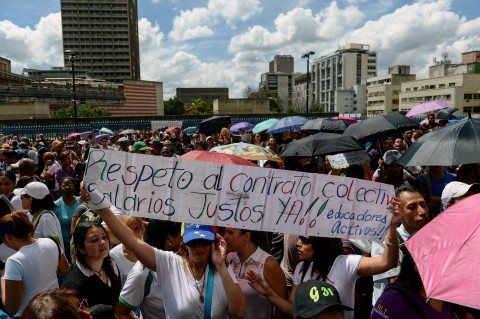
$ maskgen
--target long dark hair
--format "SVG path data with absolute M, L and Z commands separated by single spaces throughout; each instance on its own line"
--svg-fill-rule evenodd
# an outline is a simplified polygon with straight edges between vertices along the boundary
M 415 268 L 415 263 L 413 258 L 407 248 L 404 246 L 400 248 L 404 255 L 401 265 L 400 273 L 397 279 L 392 285 L 398 286 L 410 291 L 416 294 L 419 292 L 423 285 L 421 277 L 419 273 Z
M 316 237 L 310 237 L 312 248 L 314 252 L 313 257 L 311 261 L 304 261 L 301 270 L 303 280 L 310 265 L 313 263 L 311 276 L 316 272 L 320 273 L 317 280 L 321 280 L 326 281 L 329 272 L 334 262 L 337 257 L 344 254 L 343 246 L 340 238 L 336 238 Z
M 32 196 L 31 208 L 31 212 L 34 213 L 45 209 L 49 210 L 53 210 L 57 208 L 50 194 L 48 194 L 42 199 L 37 199 L 33 197 Z
M 102 229 L 105 233 L 110 243 L 110 240 L 108 234 L 104 228 L 100 223 L 92 221 L 85 221 L 76 225 L 73 235 L 73 240 L 75 248 L 75 255 L 77 262 L 81 263 L 85 267 L 94 271 L 94 270 L 89 267 L 86 262 L 85 254 L 80 251 L 85 248 L 85 243 L 86 237 L 88 230 L 94 227 L 98 227 Z M 103 259 L 102 267 L 110 279 L 112 283 L 112 287 L 120 293 L 121 288 L 119 279 L 114 270 L 114 264 L 111 259 L 110 254 Z
M 147 226 L 143 237 L 145 242 L 154 247 L 163 250 L 168 235 L 175 237 L 179 235 L 181 231 L 181 227 L 182 223 L 162 220 L 151 219 Z

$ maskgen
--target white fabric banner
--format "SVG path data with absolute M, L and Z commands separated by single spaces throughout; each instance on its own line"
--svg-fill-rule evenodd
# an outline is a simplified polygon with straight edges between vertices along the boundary
M 119 209 L 133 215 L 142 217 L 248 229 L 327 237 L 352 238 L 363 238 L 379 241 L 383 240 L 392 215 L 387 209 L 388 204 L 394 193 L 393 186 L 385 184 L 343 177 L 264 168 L 186 160 L 106 150 L 95 149 L 90 151 L 84 181 L 93 184 Z

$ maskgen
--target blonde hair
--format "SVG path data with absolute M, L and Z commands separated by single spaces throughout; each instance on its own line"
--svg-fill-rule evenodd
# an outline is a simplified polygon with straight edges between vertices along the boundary
M 139 226 L 142 232 L 142 234 L 145 233 L 145 225 L 142 218 L 129 215 L 121 215 L 119 218 L 122 223 L 126 225 L 131 229 L 133 230 L 134 226 L 135 228 L 135 223 Z

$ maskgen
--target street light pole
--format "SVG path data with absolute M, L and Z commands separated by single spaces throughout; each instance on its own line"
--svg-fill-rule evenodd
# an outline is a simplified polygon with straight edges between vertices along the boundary
M 307 78 L 306 97 L 306 114 L 308 117 L 309 113 L 309 84 L 310 80 L 309 67 L 309 59 L 310 55 L 314 55 L 316 53 L 312 51 L 310 51 L 302 56 L 302 58 L 306 58 L 307 62 Z
M 69 55 L 69 61 L 71 64 L 72 73 L 73 89 L 73 96 L 74 116 L 74 126 L 75 132 L 78 132 L 78 128 L 77 109 L 77 98 L 76 93 L 75 72 L 75 59 L 78 58 L 78 54 L 70 50 L 66 50 L 65 53 Z

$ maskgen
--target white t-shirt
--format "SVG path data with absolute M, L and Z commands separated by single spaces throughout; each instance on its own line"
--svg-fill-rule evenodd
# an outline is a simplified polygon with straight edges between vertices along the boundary
M 110 257 L 114 260 L 117 265 L 120 272 L 121 285 L 123 286 L 125 284 L 128 274 L 135 264 L 135 262 L 133 262 L 127 259 L 123 252 L 122 245 L 123 244 L 119 244 L 110 250 Z
M 338 291 L 342 304 L 343 304 L 353 309 L 355 304 L 354 300 L 355 298 L 355 282 L 360 277 L 358 274 L 358 268 L 362 255 L 340 255 L 335 260 L 328 274 L 326 281 L 333 285 Z M 302 281 L 301 282 L 302 274 L 301 269 L 304 262 L 300 262 L 296 268 L 293 277 L 293 284 L 298 286 L 302 282 L 312 279 L 317 279 L 318 273 L 311 275 L 313 263 L 311 263 Z M 353 319 L 354 314 L 353 311 L 344 311 L 345 319 Z
M 53 240 L 45 238 L 39 238 L 35 243 L 24 246 L 17 252 L 8 259 L 5 265 L 5 273 L 4 277 L 6 280 L 19 281 L 23 282 L 22 296 L 21 303 L 19 310 L 14 316 L 21 316 L 23 310 L 32 298 L 37 294 L 41 292 L 59 287 L 56 273 L 58 266 L 59 256 L 58 247 Z
M 156 273 L 145 267 L 141 262 L 137 262 L 128 275 L 127 279 L 120 294 L 119 300 L 122 304 L 131 309 L 138 307 L 140 307 L 143 319 L 164 319 L 166 318 L 161 289 L 158 285 L 156 279 Z M 151 273 L 153 278 L 149 288 L 146 285 L 147 278 L 149 273 Z M 146 289 L 151 291 L 145 296 Z
M 34 220 L 32 214 L 29 213 L 29 217 L 34 225 L 36 226 L 34 234 L 34 238 L 44 238 L 51 237 L 58 240 L 61 245 L 63 243 L 63 239 L 60 222 L 59 222 L 58 218 L 54 213 L 50 211 L 45 210 L 36 218 Z
M 183 258 L 171 252 L 166 252 L 155 248 L 156 262 L 157 268 L 156 270 L 158 283 L 161 289 L 165 307 L 166 318 L 172 319 L 181 318 L 196 318 L 200 319 L 204 318 L 204 306 L 200 301 L 200 296 L 195 283 L 195 281 L 205 297 L 206 291 L 206 287 L 208 275 L 209 267 L 208 265 L 205 272 L 205 282 L 203 285 L 203 279 L 196 281 L 188 267 L 184 262 Z M 214 276 L 214 284 L 211 311 L 212 311 L 211 318 L 213 319 L 228 318 L 227 301 L 222 279 L 220 275 L 217 271 Z M 233 281 L 237 284 L 237 281 L 231 267 L 228 267 L 228 271 Z

